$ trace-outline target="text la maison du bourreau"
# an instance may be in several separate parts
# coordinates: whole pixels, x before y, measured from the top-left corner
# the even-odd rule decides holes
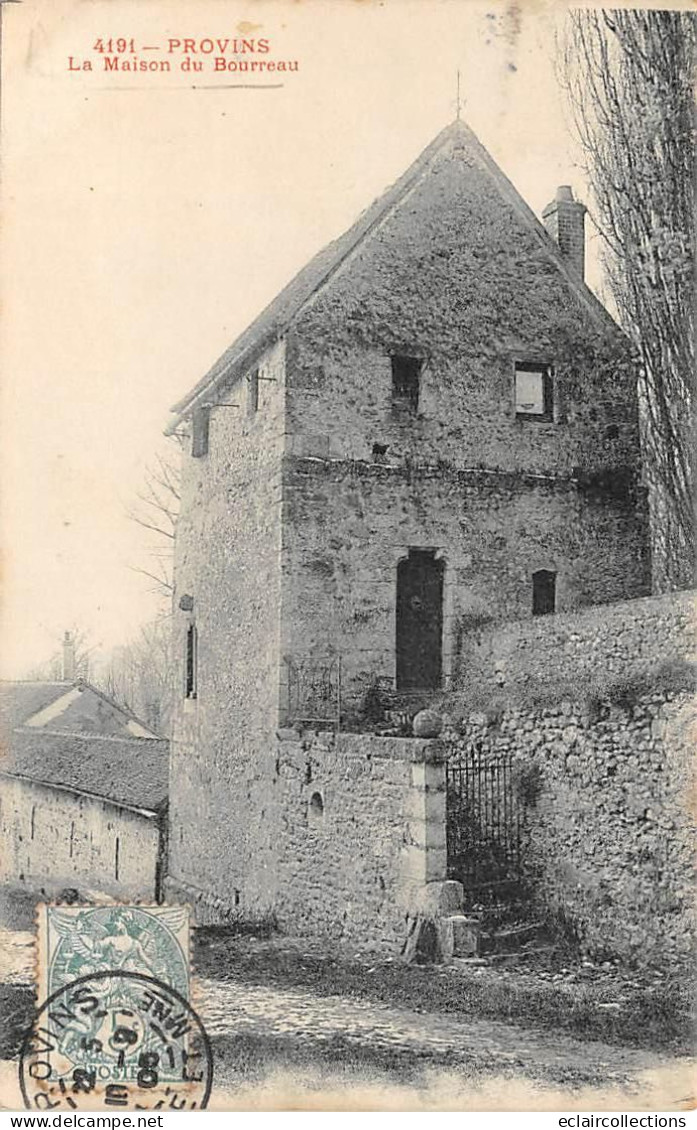
[[[83,73],[93,71],[122,73],[135,72],[164,73],[181,72],[192,75],[207,73],[254,76],[282,75],[299,69],[298,59],[281,59],[274,52],[271,39],[262,37],[168,38],[160,42],[139,43],[134,37],[98,37],[88,51],[80,55],[68,55],[67,71]]]

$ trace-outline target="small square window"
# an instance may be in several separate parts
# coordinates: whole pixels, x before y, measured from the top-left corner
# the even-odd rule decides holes
[[[528,364],[516,363],[515,374],[515,411],[517,419],[530,419],[540,421],[551,421],[553,417],[553,383],[551,367],[537,364]]]
[[[391,359],[392,377],[392,401],[394,405],[408,408],[411,412],[416,413],[418,408],[420,385],[420,376],[422,365],[421,359],[409,356],[399,355],[393,355]]]

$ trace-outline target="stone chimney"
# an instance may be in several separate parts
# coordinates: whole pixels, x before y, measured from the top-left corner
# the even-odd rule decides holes
[[[542,219],[548,232],[558,245],[563,257],[577,274],[583,280],[585,264],[585,220],[586,206],[574,200],[572,188],[567,185],[558,187],[554,200],[543,210]]]
[[[75,640],[69,631],[65,631],[63,640],[62,651],[62,679],[66,682],[74,682],[76,677],[76,655]]]

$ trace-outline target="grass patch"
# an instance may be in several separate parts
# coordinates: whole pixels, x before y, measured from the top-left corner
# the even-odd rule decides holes
[[[558,973],[558,962],[552,953],[545,968],[495,967],[480,969],[458,966],[409,966],[395,962],[382,962],[302,953],[276,942],[239,945],[234,938],[207,938],[205,930],[198,931],[195,962],[196,972],[205,977],[284,987],[302,987],[319,996],[337,995],[375,1001],[420,1012],[471,1015],[568,1033],[582,1039],[594,1039],[626,1046],[660,1048],[676,1054],[692,1052],[694,1045],[693,1003],[690,977],[642,984],[617,973],[574,983],[552,978]]]

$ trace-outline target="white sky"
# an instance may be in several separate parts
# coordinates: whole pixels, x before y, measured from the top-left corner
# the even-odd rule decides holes
[[[158,610],[148,582],[129,567],[147,564],[148,537],[126,517],[126,509],[141,484],[144,466],[158,449],[169,409],[313,252],[344,230],[454,116],[457,68],[462,70],[463,115],[538,215],[559,183],[571,183],[582,200],[587,195],[568,135],[552,64],[554,21],[562,11],[535,0],[517,9],[465,0],[304,0],[240,2],[233,0],[28,0],[4,5],[2,138],[4,231],[1,527],[4,558],[1,673],[15,677],[53,653],[65,627],[79,626],[102,652],[125,640]],[[193,77],[174,70],[169,74],[106,74],[92,45],[98,36],[134,36],[138,58],[171,57],[138,48],[175,38],[234,37],[247,22],[259,26],[245,35],[269,37],[272,51],[262,59],[299,59],[299,67],[278,90],[192,89],[192,85],[260,80],[209,71]],[[93,60],[93,72],[69,73],[69,56]]]

